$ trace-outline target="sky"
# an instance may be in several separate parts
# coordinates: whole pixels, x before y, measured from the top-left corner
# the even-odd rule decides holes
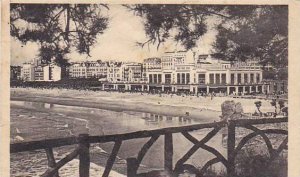
[[[136,42],[145,42],[147,39],[144,30],[142,19],[130,12],[124,7],[120,5],[110,5],[110,9],[106,12],[110,19],[108,28],[104,32],[103,34],[97,37],[97,42],[93,47],[91,51],[91,58],[86,55],[81,55],[74,51],[68,55],[69,61],[84,61],[101,60],[105,61],[110,60],[115,60],[129,62],[142,62],[144,58],[153,57],[160,57],[163,53],[167,51],[182,50],[182,47],[171,39],[167,41],[157,50],[156,45],[145,46],[142,48],[136,45]],[[39,46],[35,43],[30,42],[24,45],[12,37],[11,40],[11,65],[20,65],[25,62],[30,61],[37,56]],[[202,54],[206,54],[211,53],[213,43],[215,39],[216,31],[212,29],[213,24],[215,20],[210,18],[207,23],[209,28],[207,33],[199,39],[198,46],[195,50]]]

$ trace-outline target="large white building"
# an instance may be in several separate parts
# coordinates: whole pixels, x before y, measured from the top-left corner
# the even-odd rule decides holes
[[[102,78],[107,77],[108,64],[107,62],[95,61],[87,61],[83,62],[72,62],[69,68],[69,76],[72,78]]]
[[[171,70],[175,69],[175,66],[181,64],[190,63],[194,63],[194,51],[193,53],[190,49],[189,51],[181,51],[165,52],[165,53],[161,58],[161,62],[163,70],[164,69],[169,69]]]
[[[161,69],[162,67],[162,65],[161,58],[146,58],[148,59],[144,59],[143,66],[143,72],[146,72],[157,69]]]
[[[21,70],[21,79],[25,81],[56,81],[61,80],[62,76],[62,68],[52,62],[53,63],[47,64],[42,64],[39,59],[35,59],[31,62],[27,63],[23,63]]]
[[[84,62],[74,62],[73,64],[72,62],[69,68],[69,77],[74,78],[87,78],[87,66],[85,65],[88,65]]]
[[[115,82],[122,81],[123,77],[122,67],[123,63],[121,62],[111,61],[108,63],[107,76],[107,80],[110,82]]]
[[[180,52],[181,59],[175,60],[172,56],[176,54],[167,53],[168,58],[162,59],[162,68],[149,70],[146,73],[147,82],[149,83],[149,89],[158,89],[164,91],[168,90],[171,91],[188,91],[196,93],[200,92],[211,93],[211,92],[218,93],[222,92],[227,94],[238,93],[265,92],[269,89],[269,86],[262,83],[263,76],[261,67],[252,63],[248,64],[245,62],[240,62],[233,64],[230,62],[213,58],[211,55],[197,55],[191,60],[195,62],[190,63],[182,52]]]
[[[44,73],[44,81],[57,81],[61,80],[62,72],[62,68],[55,64],[51,63],[51,64],[46,65],[43,67]]]
[[[142,81],[143,65],[140,63],[126,63],[122,65],[122,81],[131,82],[138,82]]]
[[[25,81],[34,81],[34,67],[33,63],[23,63],[21,70],[21,79]]]

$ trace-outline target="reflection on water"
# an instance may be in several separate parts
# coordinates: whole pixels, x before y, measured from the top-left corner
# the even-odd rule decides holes
[[[146,125],[157,125],[161,124],[172,125],[183,125],[200,123],[191,118],[187,115],[188,116],[176,116],[176,117],[160,115],[151,113],[142,113],[142,119],[144,119]]]
[[[199,120],[196,120],[190,117],[189,116],[188,112],[183,116],[176,116],[172,117],[172,116],[159,115],[159,114],[135,112],[131,111],[122,112],[120,116],[120,112],[118,112],[110,111],[113,112],[112,120],[114,118],[113,116],[118,117],[122,116],[120,117],[132,118],[133,115],[140,118],[144,120],[144,125],[151,126],[156,125],[160,127],[169,126],[176,126],[193,124],[200,123]],[[101,114],[106,110],[91,108],[72,106],[59,105],[50,103],[37,102],[21,101],[11,101],[11,104],[21,106],[43,109],[50,109],[58,111],[62,110],[65,111],[69,111],[73,110],[80,111],[87,111],[90,113],[97,114]],[[137,121],[133,124],[137,124],[141,121]],[[138,126],[140,125],[135,125]]]
[[[13,105],[23,106],[30,107],[39,108],[50,109],[54,108],[55,104],[49,103],[37,102],[21,101],[11,101],[9,102]]]

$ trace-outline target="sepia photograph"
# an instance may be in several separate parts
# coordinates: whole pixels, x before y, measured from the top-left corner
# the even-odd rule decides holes
[[[58,4],[36,3],[11,3],[9,8],[10,50],[10,177],[17,177],[124,177],[288,177],[288,101],[289,11],[289,5],[185,4],[141,4],[70,3]]]

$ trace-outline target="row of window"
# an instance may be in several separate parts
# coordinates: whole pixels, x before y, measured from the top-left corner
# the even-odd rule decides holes
[[[209,84],[226,84],[226,74],[224,73],[220,73],[222,74],[209,74]]]
[[[177,84],[189,84],[190,82],[190,74],[188,73],[177,73]]]
[[[178,70],[190,70],[190,67],[186,67],[182,66],[184,67],[177,67]]]
[[[235,74],[231,74],[231,84],[235,84],[252,83],[258,83],[261,81],[260,78],[260,74],[258,73],[256,74],[256,78],[254,73],[249,74],[244,74],[244,79],[242,82],[242,75],[240,72],[238,75],[237,73],[237,78],[235,78]],[[226,84],[227,82],[227,80],[226,73],[220,73],[212,74],[214,73],[210,74],[209,75],[209,84]],[[190,82],[190,73],[177,73],[177,84],[189,84]],[[162,74],[149,74],[149,83],[161,83],[161,80]],[[205,74],[198,74],[198,83],[201,84],[205,84],[206,82],[206,78]],[[165,83],[170,84],[172,79],[171,76],[171,74],[165,74]]]
[[[238,73],[235,78],[235,74],[231,74],[231,84],[235,84],[248,83],[257,83],[261,82],[260,78],[260,74],[258,73],[256,74],[256,78],[254,73],[247,74],[249,73],[246,74]],[[242,75],[244,76],[244,80],[242,82]]]
[[[162,81],[162,74],[149,74],[149,83],[160,84]]]
[[[70,71],[86,71],[84,70],[91,71],[107,71],[106,67],[105,69],[103,69],[99,68],[101,69],[97,68],[91,69],[80,68],[82,69],[73,69]]]

